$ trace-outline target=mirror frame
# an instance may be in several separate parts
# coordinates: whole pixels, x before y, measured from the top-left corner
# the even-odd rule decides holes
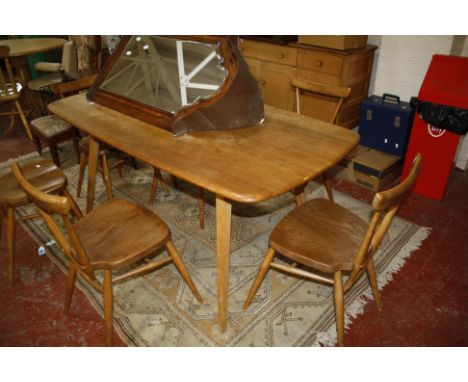
[[[218,53],[221,57],[221,64],[225,67],[227,75],[223,84],[211,97],[205,98],[201,98],[194,103],[186,106],[178,110],[175,114],[156,107],[149,105],[100,89],[100,87],[112,68],[114,64],[120,57],[127,46],[132,36],[126,36],[121,39],[116,49],[108,60],[87,94],[88,101],[89,100],[170,131],[175,121],[182,119],[191,114],[200,108],[209,106],[214,104],[222,98],[229,89],[235,80],[237,75],[239,65],[238,48],[237,49],[238,41],[237,37],[223,36],[185,36],[173,35],[169,36],[161,36],[175,39],[218,44]]]

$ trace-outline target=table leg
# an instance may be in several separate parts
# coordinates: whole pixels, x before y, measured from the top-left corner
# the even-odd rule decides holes
[[[294,189],[294,192],[296,196],[296,206],[299,206],[305,203],[305,188],[306,184],[304,184]]]
[[[217,284],[218,306],[218,324],[221,332],[225,332],[227,327],[228,296],[229,278],[229,264],[230,250],[231,228],[231,219],[232,205],[222,197],[218,195],[216,197],[216,217],[217,239]]]
[[[90,212],[93,208],[95,195],[96,177],[98,163],[99,145],[90,135],[89,144],[88,169],[88,179],[87,202],[87,212]]]

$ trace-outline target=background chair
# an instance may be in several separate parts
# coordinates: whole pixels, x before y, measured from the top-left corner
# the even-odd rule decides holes
[[[171,239],[171,233],[167,225],[156,215],[146,209],[128,201],[115,199],[105,202],[83,217],[79,216],[78,221],[74,224],[68,216],[74,199],[45,194],[29,183],[23,175],[17,163],[11,165],[13,173],[21,187],[32,201],[37,205],[41,214],[55,238],[69,257],[69,267],[65,306],[65,311],[68,315],[77,272],[92,286],[103,295],[107,345],[112,345],[113,323],[113,284],[129,278],[146,273],[169,263],[173,262],[199,302],[203,301]],[[170,255],[160,259],[150,260],[148,258],[156,252],[165,247]],[[66,230],[66,235],[52,218],[53,213],[61,216]],[[130,267],[130,270],[113,278],[112,271],[125,269]],[[96,277],[96,271],[103,271],[103,284]],[[148,259],[142,266],[140,260]]]
[[[79,139],[77,130],[69,123],[55,115],[52,114],[35,119],[31,121],[31,127],[33,139],[38,153],[42,154],[42,141],[48,146],[53,160],[56,165],[60,167],[60,161],[57,146],[58,144],[67,140],[72,139],[78,164],[80,160],[79,148],[78,145]],[[93,75],[79,80],[60,83],[51,86],[51,90],[57,97],[62,98],[66,96],[89,88],[94,81],[96,75]]]
[[[0,46],[0,62],[2,67],[5,66],[6,74],[0,68],[0,104],[8,103],[12,103],[11,111],[5,112],[0,112],[0,116],[11,116],[10,125],[6,130],[6,134],[12,131],[16,122],[15,116],[19,115],[28,136],[31,141],[32,139],[32,135],[29,124],[26,118],[26,116],[19,102],[19,99],[22,93],[23,89],[20,83],[15,80],[14,74],[8,58],[9,52],[9,47],[5,46]]]
[[[268,251],[261,265],[244,305],[244,311],[250,305],[269,268],[271,268],[297,276],[332,285],[334,289],[335,314],[338,342],[340,346],[344,346],[344,294],[352,287],[362,274],[366,270],[377,305],[381,310],[381,300],[378,288],[373,257],[388,229],[402,201],[407,197],[419,174],[422,158],[419,153],[414,159],[412,169],[408,177],[394,188],[375,194],[372,205],[375,210],[369,224],[350,211],[327,199],[314,199],[297,207],[282,219],[272,232]],[[272,262],[276,252],[293,261],[292,265]],[[297,263],[307,268],[312,268],[320,273],[312,273],[301,267],[295,266]],[[343,272],[349,272],[349,276],[343,285]]]
[[[344,99],[348,97],[352,89],[348,87],[332,86],[320,83],[309,81],[297,78],[293,78],[291,81],[291,85],[295,88],[296,96],[296,111],[299,115],[301,112],[301,93],[307,92],[329,98],[335,98],[337,101],[336,106],[330,118],[324,122],[335,123],[339,112],[343,104]],[[332,184],[326,173],[323,173],[322,177],[329,199],[333,201]]]
[[[37,62],[35,66],[36,71],[45,72],[49,73],[36,79],[28,81],[28,85],[29,89],[35,91],[40,91],[44,88],[47,88],[52,85],[67,81],[66,80],[66,75],[70,73],[77,72],[78,68],[77,63],[77,58],[76,49],[73,42],[69,41],[64,44],[62,52],[62,59],[61,63],[51,62]]]
[[[30,203],[25,193],[19,186],[12,173],[9,172],[0,177],[0,237],[2,229],[2,217],[6,217],[6,233],[8,260],[8,277],[11,284],[13,282],[14,270],[15,227],[15,209]],[[38,189],[45,193],[54,193],[70,197],[66,187],[67,181],[64,173],[49,160],[38,159],[29,163],[23,167],[23,172],[26,179],[33,184]],[[32,214],[18,219],[17,221],[22,221],[38,217],[38,214]],[[77,214],[77,208],[73,205],[74,210]]]

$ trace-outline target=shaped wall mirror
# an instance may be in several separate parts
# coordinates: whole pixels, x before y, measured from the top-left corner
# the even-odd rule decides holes
[[[88,93],[89,99],[160,127],[171,130],[177,136],[191,130],[224,129],[252,126],[263,123],[263,101],[258,87],[238,49],[238,39],[220,36],[128,36],[122,40]]]

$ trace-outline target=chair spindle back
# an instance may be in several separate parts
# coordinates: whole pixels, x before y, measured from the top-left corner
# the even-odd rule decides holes
[[[345,286],[347,290],[359,277],[361,273],[365,270],[368,263],[372,258],[388,230],[391,223],[399,207],[409,194],[419,174],[422,162],[422,154],[417,154],[414,159],[411,170],[406,179],[396,186],[390,189],[375,194],[373,201],[374,212],[368,229],[362,242],[354,261],[353,268]]]

